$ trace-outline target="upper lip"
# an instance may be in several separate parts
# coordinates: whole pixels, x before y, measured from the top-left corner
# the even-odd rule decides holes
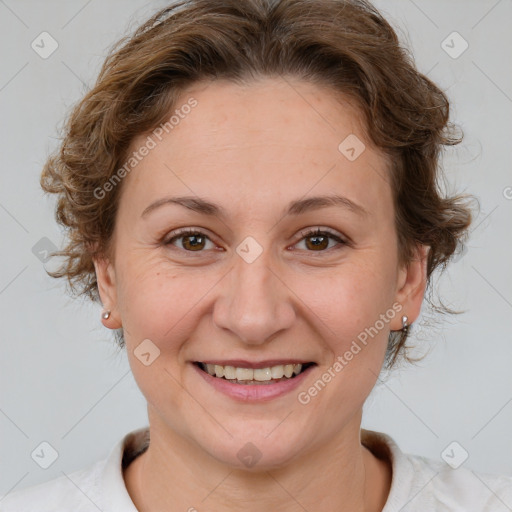
[[[261,361],[252,361],[242,360],[236,359],[238,360],[207,360],[195,361],[205,364],[210,364],[222,366],[229,366],[245,368],[251,368],[256,369],[269,367],[281,365],[294,364],[303,364],[312,363],[312,361],[308,361],[297,359],[277,359]]]

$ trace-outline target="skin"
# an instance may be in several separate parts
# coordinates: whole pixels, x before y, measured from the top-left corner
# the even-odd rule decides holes
[[[348,101],[342,101],[326,88],[293,79],[263,78],[243,86],[223,81],[196,84],[185,92],[176,107],[193,97],[199,104],[124,178],[113,240],[113,255],[94,261],[102,304],[113,313],[103,324],[110,329],[124,328],[127,352],[133,374],[148,403],[151,446],[126,469],[124,476],[129,494],[139,510],[207,510],[288,511],[311,510],[382,511],[392,482],[390,463],[378,459],[360,443],[362,408],[380,373],[390,330],[400,330],[404,313],[412,324],[419,314],[425,289],[427,248],[418,246],[415,258],[405,266],[399,264],[388,160],[365,137],[359,111]],[[298,390],[261,403],[242,403],[217,391],[200,377],[191,362],[218,359],[266,360],[292,357],[317,363]],[[297,393],[309,389],[362,332],[398,302],[403,308],[306,406],[298,402]],[[347,197],[368,211],[364,216],[336,205],[294,216],[283,216],[283,208],[294,199],[334,193]],[[142,211],[156,199],[179,195],[196,195],[225,207],[226,217],[204,215],[178,205],[166,205],[141,218]],[[340,245],[334,238],[317,249],[301,232],[316,228],[329,228],[350,243]],[[191,240],[185,236],[165,245],[177,228],[197,228],[208,237],[199,252],[190,250]],[[349,161],[337,147],[350,134],[355,134],[367,147],[355,161]],[[249,265],[235,249],[249,235],[264,248],[260,256]],[[134,349],[147,338],[160,349],[160,355],[147,367],[134,354]],[[254,443],[262,457],[251,469],[243,466],[236,454],[247,442]],[[146,141],[146,133],[132,142],[133,151]]]

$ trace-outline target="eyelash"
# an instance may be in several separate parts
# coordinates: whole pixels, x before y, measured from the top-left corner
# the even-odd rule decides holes
[[[309,252],[326,252],[335,249],[333,250],[339,249],[343,246],[348,245],[348,242],[335,233],[329,230],[324,228],[324,229],[317,228],[312,230],[301,231],[302,238],[296,243],[300,242],[306,238],[320,236],[325,236],[329,238],[338,242],[338,246],[333,247],[320,251],[306,251]]]
[[[317,252],[324,253],[334,249],[334,250],[339,249],[343,246],[349,245],[350,244],[335,233],[327,229],[316,228],[312,230],[301,231],[302,238],[296,242],[296,244],[302,241],[306,238],[320,236],[326,236],[329,238],[338,242],[338,246],[319,251],[306,251],[313,253]],[[173,245],[173,242],[181,238],[189,236],[201,236],[211,241],[211,239],[204,233],[198,230],[188,228],[184,228],[174,233],[168,240],[164,242],[164,245]],[[189,253],[199,252],[198,253],[204,252],[204,250],[198,251],[188,251],[185,249],[179,249]]]

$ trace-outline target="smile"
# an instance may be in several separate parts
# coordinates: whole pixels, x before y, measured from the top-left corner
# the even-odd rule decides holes
[[[277,358],[268,360],[253,361],[242,359],[190,361],[191,365],[198,377],[217,393],[222,394],[236,401],[247,403],[263,402],[283,397],[302,385],[309,375],[319,365],[315,362],[311,362],[306,359]]]
[[[237,366],[213,364],[197,362],[196,365],[205,372],[214,377],[222,379],[232,383],[251,385],[271,384],[285,380],[293,379],[315,363],[281,364],[259,368],[252,368]]]
[[[251,385],[268,385],[291,380],[304,372],[316,363],[275,364],[259,368],[249,368],[248,365],[238,366],[226,365],[196,362],[195,364],[198,368],[212,377],[234,384]]]

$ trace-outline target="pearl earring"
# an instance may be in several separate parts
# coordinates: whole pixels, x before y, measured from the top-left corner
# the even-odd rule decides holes
[[[107,318],[108,320],[111,314],[111,311],[109,310],[104,310],[102,313],[102,318],[106,320]]]
[[[402,330],[406,332],[409,326],[408,321],[408,317],[404,315],[403,317],[402,315]]]

